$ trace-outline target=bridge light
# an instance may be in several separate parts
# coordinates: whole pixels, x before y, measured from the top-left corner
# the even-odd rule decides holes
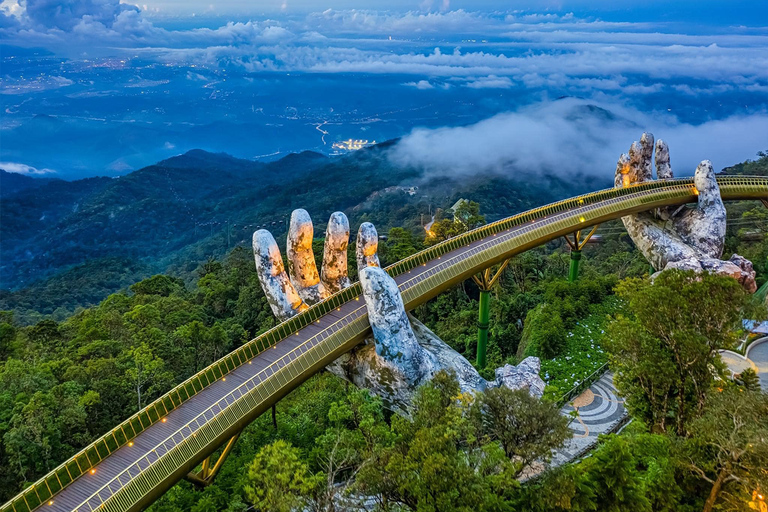
[[[694,186],[692,190],[694,195],[698,196],[699,194],[699,193],[698,189]]]
[[[161,419],[161,422],[164,423],[168,420],[164,417],[164,418]]]
[[[580,222],[585,222],[586,219],[584,218],[586,217],[580,216],[579,219]]]
[[[51,505],[53,505],[53,500],[49,500],[48,503],[49,507]]]
[[[128,443],[129,448],[130,447],[132,447],[134,443],[131,441]]]
[[[93,474],[91,475],[95,474],[96,470],[95,469],[91,469],[90,472],[90,474]]]

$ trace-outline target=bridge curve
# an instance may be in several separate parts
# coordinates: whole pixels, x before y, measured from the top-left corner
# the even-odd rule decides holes
[[[52,511],[105,512],[137,511],[147,506],[244,427],[319,370],[355,346],[371,332],[360,283],[355,284],[254,339],[182,383],[93,443],[1,507],[0,512],[29,512],[39,508]],[[443,291],[492,265],[565,234],[629,214],[659,207],[695,202],[696,194],[692,179],[660,180],[620,189],[609,189],[564,200],[497,221],[426,249],[387,268],[397,283],[408,311]],[[768,199],[768,177],[718,177],[722,199]]]

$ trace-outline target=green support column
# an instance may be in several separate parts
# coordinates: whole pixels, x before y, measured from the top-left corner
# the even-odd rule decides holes
[[[571,282],[577,281],[578,277],[579,264],[582,254],[580,250],[574,250],[572,249],[570,253],[570,264],[568,280]]]
[[[505,260],[493,276],[490,268],[486,269],[479,276],[472,276],[473,281],[476,283],[480,291],[479,298],[477,351],[476,362],[478,368],[484,369],[486,365],[486,360],[488,336],[488,332],[490,320],[490,291],[497,282],[508,264],[510,260]]]
[[[481,289],[479,297],[478,331],[477,352],[477,357],[476,359],[478,368],[485,368],[486,364],[486,358],[488,334],[490,315],[490,290],[485,290]]]
[[[581,258],[583,248],[596,231],[599,225],[595,225],[583,239],[581,237],[582,230],[576,231],[573,235],[573,241],[566,234],[564,237],[571,250],[570,253],[570,264],[568,278],[569,282],[575,282],[578,278],[579,265]]]

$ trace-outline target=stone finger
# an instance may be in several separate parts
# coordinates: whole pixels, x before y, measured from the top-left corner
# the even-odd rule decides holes
[[[629,158],[627,154],[622,154],[619,158],[617,164],[615,175],[615,180],[614,182],[615,188],[623,188],[628,186],[632,183],[629,174]]]
[[[321,280],[328,294],[333,294],[351,285],[348,277],[347,254],[350,232],[349,222],[345,214],[341,212],[335,212],[330,217],[326,232]]]
[[[356,255],[358,271],[368,267],[380,267],[379,259],[377,255],[378,241],[378,235],[373,223],[366,222],[360,225],[356,241]]]
[[[402,371],[407,381],[414,383],[419,382],[435,367],[435,358],[419,345],[410,324],[396,282],[380,267],[369,266],[361,269],[359,276],[376,345],[376,353],[386,360],[397,364]]]
[[[673,174],[670,163],[669,149],[667,143],[661,139],[656,140],[655,160],[658,179],[673,179]]]
[[[253,235],[253,249],[257,273],[262,289],[274,314],[279,320],[283,321],[306,309],[307,305],[302,300],[285,272],[280,251],[271,233],[266,230],[258,230]]]
[[[641,183],[652,179],[652,166],[654,143],[654,136],[647,132],[642,135],[640,142],[636,141],[631,145],[628,155],[629,159],[629,173],[631,183]]]
[[[311,306],[323,300],[327,295],[318,273],[312,248],[313,238],[313,224],[307,211],[303,209],[297,209],[292,212],[286,247],[289,275],[301,298]]]
[[[695,172],[694,179],[694,192],[697,196],[698,202],[697,208],[684,210],[673,220],[676,230],[685,241],[708,257],[717,259],[721,257],[723,251],[726,231],[726,211],[720,193],[714,169],[710,161],[706,160],[700,163]]]

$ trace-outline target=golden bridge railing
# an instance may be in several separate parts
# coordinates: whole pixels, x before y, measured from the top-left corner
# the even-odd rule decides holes
[[[428,271],[399,284],[406,305],[469,275],[486,266],[542,242],[543,237],[554,238],[578,228],[588,226],[619,211],[642,210],[645,205],[688,202],[695,199],[692,178],[649,182],[621,189],[609,189],[564,200],[491,223],[441,243],[402,260],[385,269],[393,276],[399,276],[457,249],[487,237],[493,237],[511,228],[529,224],[524,230],[502,235],[509,238],[502,244],[499,239],[488,241],[442,262]],[[355,318],[320,340],[322,332],[290,352],[209,408],[206,413],[224,400],[228,405],[194,431],[197,435],[187,438],[180,433],[188,424],[164,441],[175,444],[137,475],[98,504],[99,510],[124,510],[154,488],[178,467],[193,459],[226,432],[278,389],[292,381],[367,330],[367,317],[362,303]],[[29,487],[2,507],[0,511],[29,512],[45,503],[75,479],[87,473],[102,460],[215,381],[292,334],[361,294],[360,284],[356,283],[304,312],[272,328],[191,377],[98,439]],[[717,178],[724,199],[768,198],[768,178],[742,176]],[[90,499],[83,502],[84,510],[93,510]],[[98,497],[114,480],[90,497]],[[240,389],[250,382],[254,385],[247,392]],[[547,223],[536,225],[536,220],[548,219]],[[173,439],[177,435],[184,437],[183,442]]]

